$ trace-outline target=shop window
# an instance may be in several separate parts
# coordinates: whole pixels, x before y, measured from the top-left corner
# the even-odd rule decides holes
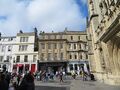
[[[77,65],[76,63],[75,66],[75,70],[78,70]]]
[[[69,65],[70,71],[73,70],[73,65],[71,64]]]

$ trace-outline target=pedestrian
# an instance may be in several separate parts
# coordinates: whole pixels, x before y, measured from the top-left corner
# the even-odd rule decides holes
[[[94,73],[93,75],[91,72],[90,77],[92,81],[95,81]]]
[[[19,87],[18,86],[18,90],[35,90],[34,78],[32,74],[30,73],[29,73],[25,75]]]
[[[60,79],[60,82],[63,82],[63,73],[64,72],[60,71],[59,75]]]
[[[0,73],[0,90],[8,90],[9,86],[8,82],[5,80],[5,76],[1,71]]]

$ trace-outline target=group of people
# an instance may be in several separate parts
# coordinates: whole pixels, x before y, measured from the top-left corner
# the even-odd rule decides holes
[[[35,73],[35,76],[38,81],[41,80],[39,81],[44,81],[55,80],[53,79],[57,78],[61,81],[59,82],[63,82],[63,80],[64,72],[60,71],[58,71],[54,74],[53,72],[48,72],[45,70],[41,71],[39,71]]]
[[[52,72],[48,73],[45,69],[44,71],[40,71],[33,74],[32,72],[28,72],[25,74],[18,73],[20,74],[5,72],[0,72],[0,90],[35,90],[34,78],[35,79],[43,81],[47,81],[51,80],[49,79],[54,80],[54,78],[58,78],[60,82],[63,82],[65,76],[66,76],[65,72],[61,71],[57,71],[55,74]],[[71,75],[73,79],[76,79],[76,76],[79,75],[80,75],[83,81],[85,81],[89,79],[90,80],[94,81],[95,79],[93,74],[82,71],[79,72],[79,74],[75,71],[71,71]]]
[[[0,72],[0,90],[35,90],[34,77],[32,73],[31,72],[27,73],[23,76],[20,74],[12,73],[12,74],[8,72]]]
[[[76,71],[71,71],[71,77],[72,75],[73,79],[77,79],[75,78],[77,77],[75,76],[80,75],[81,79],[84,81],[90,80],[95,81],[95,78],[93,74],[89,72],[90,73],[83,71],[85,70],[81,70],[79,73],[79,75],[78,72]]]

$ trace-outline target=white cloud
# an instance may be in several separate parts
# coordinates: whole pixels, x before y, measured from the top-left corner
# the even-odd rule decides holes
[[[86,21],[84,17],[82,16],[82,12],[80,12],[78,4],[76,4],[75,0],[31,0],[27,0],[27,2],[24,0],[0,0],[0,16],[7,16],[7,19],[3,21],[1,19],[0,22],[0,32],[4,33],[8,35],[14,35],[21,29],[24,31],[32,31],[32,28],[37,27],[39,31],[44,30],[45,32],[58,31],[63,31],[65,27],[68,27],[68,29],[73,30],[80,30],[84,29],[85,25],[85,21]]]

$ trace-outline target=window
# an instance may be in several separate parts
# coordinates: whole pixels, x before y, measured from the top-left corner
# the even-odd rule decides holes
[[[28,62],[28,56],[26,54],[24,57],[24,62]]]
[[[52,44],[48,43],[48,49],[51,49],[51,45]]]
[[[28,42],[28,37],[21,37],[20,40],[20,42]]]
[[[87,44],[84,44],[84,49],[88,48],[87,47]]]
[[[54,49],[57,49],[57,44],[54,44]]]
[[[60,58],[62,61],[63,59],[63,53],[61,53]]]
[[[3,60],[3,56],[0,56],[0,62],[4,61]]]
[[[44,60],[44,53],[41,53],[41,60]]]
[[[16,62],[20,62],[20,56],[17,56],[16,58]]]
[[[57,38],[55,34],[54,37],[55,40]]]
[[[73,70],[73,65],[71,64],[69,65],[70,71]]]
[[[12,36],[11,38],[8,38],[8,41],[12,41],[13,40]]]
[[[75,59],[77,59],[77,55],[75,55]]]
[[[27,49],[28,45],[20,45],[19,47],[19,51],[27,51]]]
[[[48,61],[51,60],[51,53],[48,53]]]
[[[48,35],[48,39],[51,39],[51,35]]]
[[[82,59],[82,55],[80,55],[80,59]]]
[[[7,62],[9,62],[10,58],[10,56],[7,56],[6,61]]]
[[[69,44],[69,49],[72,49],[72,44]]]
[[[70,59],[72,59],[72,55],[70,55]]]
[[[80,36],[78,36],[78,40],[80,40]]]
[[[45,44],[43,43],[41,43],[41,48],[44,49],[45,49]]]
[[[77,65],[78,64],[73,65],[75,66],[75,70],[78,70]]]
[[[81,49],[81,44],[79,44],[79,48]]]
[[[61,50],[63,48],[63,44],[61,42],[60,46]]]
[[[88,55],[86,53],[86,59],[88,59]]]
[[[74,49],[76,49],[76,44],[74,44]]]
[[[4,52],[5,50],[5,46],[2,46],[1,52]]]
[[[8,46],[8,51],[11,51],[11,46]]]
[[[55,60],[57,60],[57,53],[55,53]]]
[[[71,40],[73,40],[73,36],[71,36]]]
[[[60,35],[60,39],[62,39],[62,35]]]
[[[36,61],[36,57],[38,56],[34,55],[33,56],[33,62],[35,62]]]

